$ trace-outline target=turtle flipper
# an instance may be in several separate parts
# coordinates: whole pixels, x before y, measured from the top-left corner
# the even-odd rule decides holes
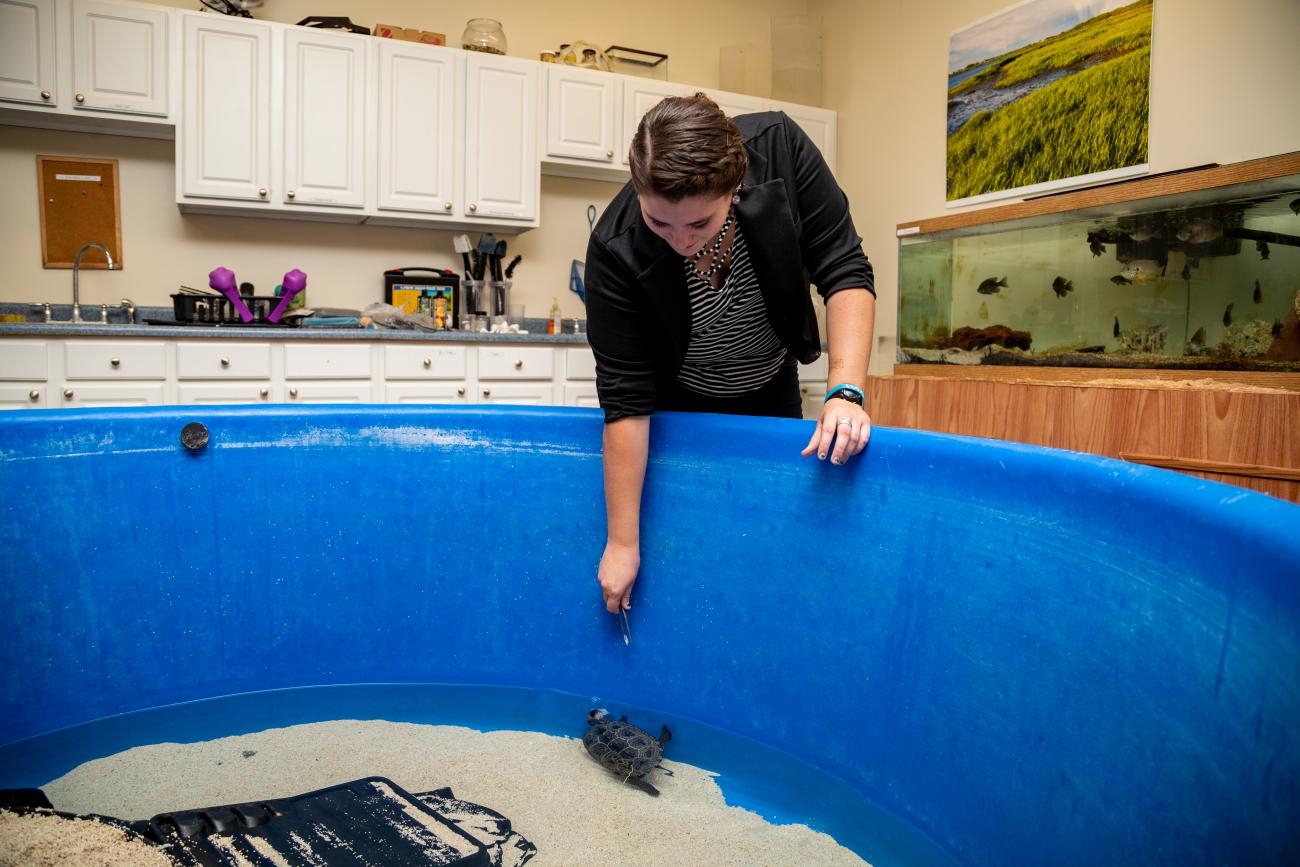
[[[665,744],[671,740],[672,734],[668,727],[665,724],[662,728],[658,741],[661,746]]]
[[[642,778],[629,778],[626,782],[654,797],[658,797],[660,793],[654,786]]]

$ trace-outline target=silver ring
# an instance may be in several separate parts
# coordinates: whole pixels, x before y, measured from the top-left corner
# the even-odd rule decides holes
[[[846,417],[842,417],[838,419],[837,427],[839,425],[851,425],[852,423],[850,418]]]

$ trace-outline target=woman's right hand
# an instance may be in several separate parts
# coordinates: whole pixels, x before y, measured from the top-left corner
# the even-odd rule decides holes
[[[639,549],[634,546],[619,545],[613,542],[608,542],[600,563],[598,576],[607,612],[618,613],[620,609],[627,610],[631,608],[630,601],[633,586],[636,580],[639,567]]]

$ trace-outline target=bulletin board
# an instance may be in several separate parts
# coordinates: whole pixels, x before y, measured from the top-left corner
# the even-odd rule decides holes
[[[121,234],[118,160],[37,155],[38,183],[43,264],[46,269],[71,268],[77,251],[86,243],[100,242],[110,249],[116,269],[123,267]],[[107,269],[107,261],[100,250],[90,250],[82,258],[81,268]]]

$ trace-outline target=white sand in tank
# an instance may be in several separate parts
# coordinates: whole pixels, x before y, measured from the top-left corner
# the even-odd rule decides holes
[[[802,825],[772,825],[750,811],[728,806],[709,771],[665,759],[672,776],[655,770],[649,779],[662,793],[657,799],[624,783],[594,762],[576,739],[516,731],[477,732],[468,728],[373,721],[334,721],[271,730],[195,744],[160,744],[141,747],[84,764],[43,787],[56,809],[136,819],[167,811],[294,795],[368,776],[386,776],[411,793],[449,786],[459,798],[484,805],[507,816],[516,830],[539,848],[529,866],[630,864],[643,865],[863,865],[864,861],[826,835]]]

